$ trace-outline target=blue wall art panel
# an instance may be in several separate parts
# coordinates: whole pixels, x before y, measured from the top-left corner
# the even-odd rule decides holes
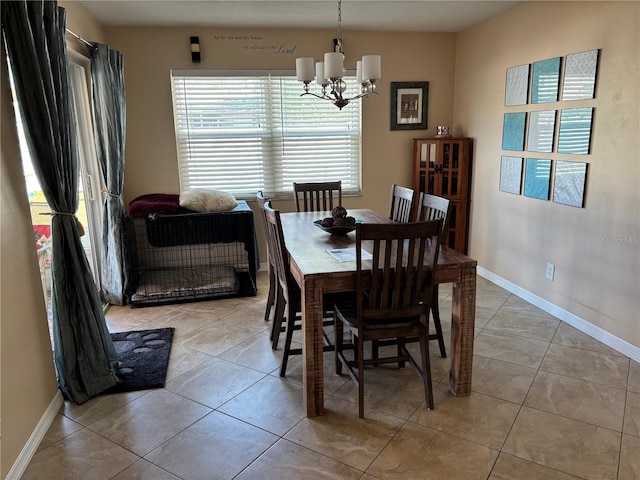
[[[502,150],[508,150],[523,151],[524,147],[525,128],[526,120],[526,112],[520,112],[516,113],[504,113],[503,135]]]
[[[599,49],[579,53],[567,55],[565,61],[565,68],[562,95],[562,101],[572,100],[591,99],[595,97],[595,89]]]
[[[575,109],[566,109],[561,112],[557,153],[576,154],[588,154],[590,151],[590,144],[593,112],[593,108],[579,108]]]
[[[505,106],[523,105],[527,104],[528,97],[529,75],[530,66],[528,64],[519,66],[508,68],[506,74],[505,99]]]
[[[534,111],[529,113],[529,121],[527,145],[527,151],[542,152],[552,152],[555,128],[556,110],[548,110],[546,111]]]
[[[586,181],[587,167],[587,163],[579,162],[556,161],[555,169],[553,195],[553,202],[583,208],[585,197],[584,199]]]
[[[533,68],[531,94],[531,103],[536,104],[554,102],[558,101],[558,95],[560,75],[560,71],[561,57],[554,58],[540,61],[533,63]]]
[[[499,187],[500,191],[519,195],[521,193],[522,175],[522,171],[523,157],[518,157],[502,156],[501,163],[500,185]]]
[[[548,159],[542,159],[526,158],[524,189],[524,195],[528,197],[536,198],[545,200],[549,200],[549,195],[551,172],[551,165],[552,161]]]

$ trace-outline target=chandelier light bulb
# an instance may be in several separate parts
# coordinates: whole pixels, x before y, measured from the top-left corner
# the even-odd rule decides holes
[[[362,75],[364,80],[379,80],[381,77],[381,59],[380,55],[366,55],[362,57]]]
[[[324,62],[318,62],[315,64],[316,78],[316,82],[320,85],[326,85],[329,83],[325,75],[324,70]]]
[[[337,78],[342,78],[344,70],[343,64],[344,56],[341,52],[329,52],[324,54],[325,74],[326,78],[332,79]]]
[[[314,79],[314,59],[311,57],[305,57],[301,58],[296,58],[296,67],[297,79],[298,81],[309,82]]]

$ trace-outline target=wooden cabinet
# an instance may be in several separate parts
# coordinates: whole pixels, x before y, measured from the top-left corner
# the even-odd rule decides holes
[[[450,199],[453,205],[449,228],[449,235],[448,246],[462,253],[467,253],[468,241],[468,222],[470,202],[471,173],[472,161],[472,138],[435,138],[433,139],[414,139],[414,190],[444,197]]]

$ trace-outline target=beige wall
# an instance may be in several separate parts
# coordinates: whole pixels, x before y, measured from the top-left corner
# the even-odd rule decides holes
[[[638,184],[640,179],[639,118],[640,3],[636,2],[528,2],[459,35],[456,55],[455,126],[476,139],[473,179],[470,255],[478,260],[480,266],[636,346],[640,347],[640,244],[640,221]],[[551,159],[589,162],[585,208],[576,208],[501,192],[498,188],[501,155],[506,154],[501,148],[506,68],[591,49],[601,49],[596,96],[596,100],[571,102],[570,107],[595,106],[591,154],[585,156],[550,154]],[[552,282],[544,278],[547,261],[556,265],[555,278]],[[567,108],[567,102],[537,106],[539,110]]]
[[[208,28],[106,28],[109,44],[124,53],[127,100],[127,134],[124,196],[126,203],[141,194],[159,192],[179,192],[179,185],[170,86],[170,69],[295,69],[296,56],[320,56],[331,48],[334,31],[235,29]],[[435,124],[452,122],[455,39],[453,34],[347,32],[343,34],[346,52],[346,67],[354,68],[357,58],[368,53],[382,54],[383,79],[379,86],[379,95],[365,100],[363,111],[363,197],[346,199],[346,207],[367,206],[386,211],[391,183],[410,185],[412,181],[411,161],[413,136],[429,136],[435,133]],[[422,81],[430,81],[429,130],[389,131],[390,81]],[[202,64],[191,64],[189,35],[199,35],[202,54]],[[295,49],[294,54],[278,54],[267,47],[284,44]],[[248,40],[227,40],[220,37],[254,37]],[[278,204],[283,208],[293,208],[292,202]]]
[[[18,146],[16,130],[3,46],[2,53],[1,88],[0,191],[0,232],[2,256],[0,267],[0,328],[1,332],[0,357],[0,414],[2,431],[0,476],[4,479],[58,390],[47,323],[47,316],[34,245],[34,240],[26,188]]]

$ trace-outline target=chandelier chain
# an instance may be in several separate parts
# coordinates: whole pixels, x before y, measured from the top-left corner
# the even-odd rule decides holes
[[[341,0],[338,0],[338,42],[340,46],[342,44],[341,29]]]

